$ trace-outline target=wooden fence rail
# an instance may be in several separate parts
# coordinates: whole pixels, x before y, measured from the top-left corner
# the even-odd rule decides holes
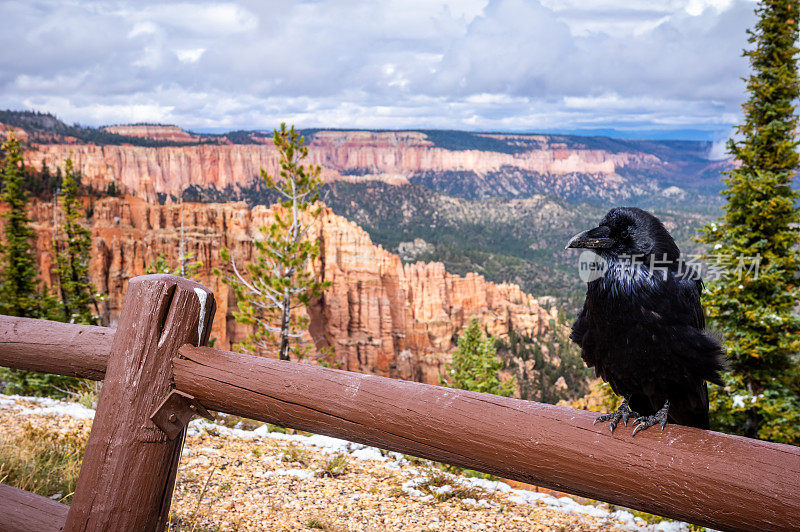
[[[70,507],[56,501],[13,487],[0,484],[0,529],[11,532],[21,531],[28,532],[52,532],[62,530]]]
[[[104,378],[115,330],[110,328],[86,325],[80,325],[18,317],[2,316],[0,320],[0,365],[17,369],[49,373],[100,380]]]
[[[464,467],[720,529],[757,530],[800,529],[800,448],[669,424],[664,433],[651,429],[631,438],[629,429],[620,426],[613,436],[606,426],[594,426],[595,413],[533,402],[233,353],[214,349],[183,346],[173,363],[176,388],[195,396],[206,408],[354,441]]]
[[[620,426],[612,437],[606,426],[593,426],[596,413],[531,402],[199,347],[207,335],[213,313],[213,295],[199,285],[171,276],[147,276],[132,280],[117,332],[107,329],[0,316],[0,366],[106,379],[65,530],[159,530],[168,509],[182,437],[171,440],[149,418],[173,383],[177,389],[209,409],[337,437],[515,479],[724,530],[800,530],[800,448],[672,425],[661,432],[653,428],[632,438],[629,429]],[[0,485],[0,514],[9,513],[30,526],[17,526],[16,530],[39,529],[37,522],[58,519],[65,511],[34,496],[25,497]],[[45,514],[25,521],[32,508]]]

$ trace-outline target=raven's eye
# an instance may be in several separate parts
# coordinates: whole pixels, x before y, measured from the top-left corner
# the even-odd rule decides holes
[[[625,229],[623,229],[620,233],[620,237],[623,238],[627,238],[629,235],[627,228]]]

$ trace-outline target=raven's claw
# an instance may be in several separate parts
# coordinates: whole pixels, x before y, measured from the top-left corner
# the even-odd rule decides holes
[[[612,435],[620,420],[627,426],[627,423],[630,417],[638,418],[639,414],[631,410],[626,400],[623,401],[615,412],[600,416],[594,420],[594,425],[600,422],[611,421],[610,428]]]
[[[657,424],[660,424],[662,432],[667,422],[669,405],[669,401],[667,400],[664,405],[655,415],[636,417],[632,423],[636,426],[631,436],[635,436],[637,432],[648,428]]]

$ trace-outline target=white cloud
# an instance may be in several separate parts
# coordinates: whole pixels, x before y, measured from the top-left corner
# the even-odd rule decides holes
[[[355,0],[198,2],[129,2],[110,0],[87,3],[47,1],[33,3],[13,0],[0,3],[0,108],[28,106],[58,113],[63,119],[98,125],[104,121],[172,120],[190,128],[221,127],[271,127],[281,119],[307,126],[368,127],[429,127],[531,130],[549,128],[611,127],[718,128],[737,120],[747,66],[740,53],[746,42],[745,29],[754,22],[751,0],[541,0],[479,0],[359,2]]]
[[[154,34],[158,31],[158,27],[152,22],[148,21],[144,21],[135,23],[131,29],[127,34],[128,38],[133,38],[137,37],[141,35],[150,35]]]
[[[701,15],[706,8],[713,8],[718,12],[723,11],[729,8],[733,0],[690,0],[686,6],[685,9],[687,13],[693,16]]]
[[[142,21],[146,24],[156,22],[161,25],[190,34],[198,34],[208,36],[221,36],[244,33],[256,29],[259,23],[257,15],[248,9],[234,3],[208,4],[197,2],[170,2],[147,5],[137,9],[136,3],[131,2],[129,7],[121,9],[120,13],[132,19]]]
[[[176,55],[181,62],[186,63],[196,63],[201,57],[206,50],[205,48],[196,48],[192,49],[175,50]]]

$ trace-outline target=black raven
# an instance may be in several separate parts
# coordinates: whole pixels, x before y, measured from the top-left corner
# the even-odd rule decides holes
[[[581,347],[583,360],[624,399],[615,413],[598,417],[595,422],[611,421],[610,426],[612,433],[621,419],[626,425],[630,417],[635,417],[633,434],[659,423],[662,431],[667,422],[702,428],[709,428],[707,381],[721,384],[719,372],[723,369],[724,350],[717,340],[705,332],[705,319],[700,299],[703,286],[699,273],[681,258],[678,247],[660,220],[646,211],[631,207],[619,207],[608,212],[597,227],[574,236],[565,247],[591,249],[603,259],[605,269],[598,278],[589,282],[583,309],[573,325],[571,339]]]

